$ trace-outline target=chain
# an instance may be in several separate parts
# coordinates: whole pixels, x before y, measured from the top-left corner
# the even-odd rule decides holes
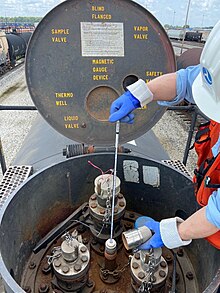
[[[103,219],[104,224],[108,224],[110,223],[111,211],[111,203],[110,199],[111,195],[111,189],[112,188],[108,187],[108,196],[106,202],[106,206],[105,213]]]
[[[149,293],[153,286],[153,282],[155,270],[156,261],[154,257],[154,253],[152,248],[149,252],[149,263],[148,261],[149,267],[149,273],[145,279],[142,283],[138,290],[138,293]]]
[[[52,251],[52,255],[48,255],[46,256],[48,260],[47,259],[48,265],[51,265],[54,259],[59,258],[61,255],[61,247],[54,247]]]
[[[104,274],[106,276],[111,275],[116,276],[120,276],[120,274],[122,274],[130,264],[132,256],[129,256],[128,264],[127,262],[121,269],[112,271],[105,269],[102,268],[100,269],[102,274]]]

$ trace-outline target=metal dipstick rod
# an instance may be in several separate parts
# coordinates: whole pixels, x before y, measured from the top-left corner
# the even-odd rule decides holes
[[[111,227],[110,240],[112,243],[113,235],[114,217],[114,208],[115,202],[116,186],[116,182],[117,164],[118,151],[119,137],[120,123],[118,120],[116,123],[116,129],[115,146],[115,153],[114,166],[113,183],[112,201],[111,221]]]

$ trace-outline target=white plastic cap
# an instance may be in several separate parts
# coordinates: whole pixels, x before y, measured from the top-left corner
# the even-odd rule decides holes
[[[200,58],[201,72],[197,77],[194,82],[192,88],[193,93],[193,97],[197,105],[202,112],[207,116],[217,122],[220,122],[220,21],[219,21],[212,30],[204,47],[202,54]]]

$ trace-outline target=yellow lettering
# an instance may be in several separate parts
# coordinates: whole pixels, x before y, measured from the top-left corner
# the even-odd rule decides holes
[[[157,77],[163,75],[163,72],[150,71],[146,71],[146,76],[155,77]]]
[[[68,129],[79,129],[79,124],[64,124],[65,128]]]
[[[61,34],[65,35],[69,35],[69,29],[51,29],[52,36],[53,35],[59,35],[57,34],[61,35],[59,34],[63,35]]]
[[[108,64],[113,65],[114,63],[114,59],[93,59],[92,62],[93,65],[110,65]]]
[[[93,11],[103,11],[101,12],[105,11],[105,10],[104,6],[92,6],[91,9]]]
[[[74,94],[71,92],[69,93],[55,93],[55,97],[58,98],[73,98]]]
[[[134,26],[134,31],[141,31],[139,32],[143,31],[141,32],[147,32],[148,30],[148,26]]]
[[[94,81],[98,81],[102,80],[107,81],[108,79],[108,75],[93,75],[93,79]]]
[[[97,20],[111,20],[112,19],[112,15],[108,14],[92,14],[92,19]]]
[[[64,121],[68,122],[69,121],[78,121],[79,119],[79,117],[77,116],[64,116]]]
[[[96,72],[101,73],[107,73],[107,67],[93,67],[92,71],[95,73],[98,73]]]
[[[147,40],[148,38],[148,34],[134,34],[134,39],[141,40]]]
[[[56,101],[56,106],[68,106],[66,101]]]
[[[52,37],[52,42],[57,43],[67,43],[67,41],[66,37]]]

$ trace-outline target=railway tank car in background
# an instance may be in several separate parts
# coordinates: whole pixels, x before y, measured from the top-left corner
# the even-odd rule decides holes
[[[18,33],[14,32],[12,33],[8,33],[0,32],[0,74],[4,73],[11,68],[15,66],[18,59],[25,57],[25,55],[28,43],[32,34],[31,32]]]
[[[38,118],[16,160],[16,166],[10,168],[5,174],[1,184],[0,221],[0,268],[6,293],[53,293],[79,292],[84,293],[131,293],[147,291],[157,293],[177,292],[182,293],[215,293],[218,289],[220,278],[220,252],[203,240],[194,241],[187,247],[171,250],[164,248],[152,252],[140,251],[136,253],[126,251],[122,243],[122,232],[133,227],[135,219],[141,215],[146,215],[158,220],[168,217],[179,216],[186,218],[198,209],[190,177],[161,161],[168,157],[150,130],[165,112],[164,108],[153,102],[146,108],[136,110],[136,119],[133,125],[120,125],[120,144],[131,149],[131,154],[126,154],[121,147],[118,162],[116,188],[116,202],[114,208],[114,224],[113,237],[118,244],[113,253],[105,244],[110,234],[109,210],[111,205],[112,179],[112,170],[114,163],[114,153],[110,151],[115,139],[115,125],[108,123],[109,109],[112,101],[125,90],[126,86],[141,78],[146,81],[160,75],[175,71],[176,67],[173,48],[162,26],[147,10],[130,0],[95,0],[91,2],[84,0],[69,0],[52,9],[36,28],[29,45],[26,62],[26,75],[28,87],[33,100],[44,120]],[[10,195],[10,188],[25,179],[32,172],[34,173]],[[62,157],[62,146],[72,142],[72,147],[66,148],[67,160]]]

